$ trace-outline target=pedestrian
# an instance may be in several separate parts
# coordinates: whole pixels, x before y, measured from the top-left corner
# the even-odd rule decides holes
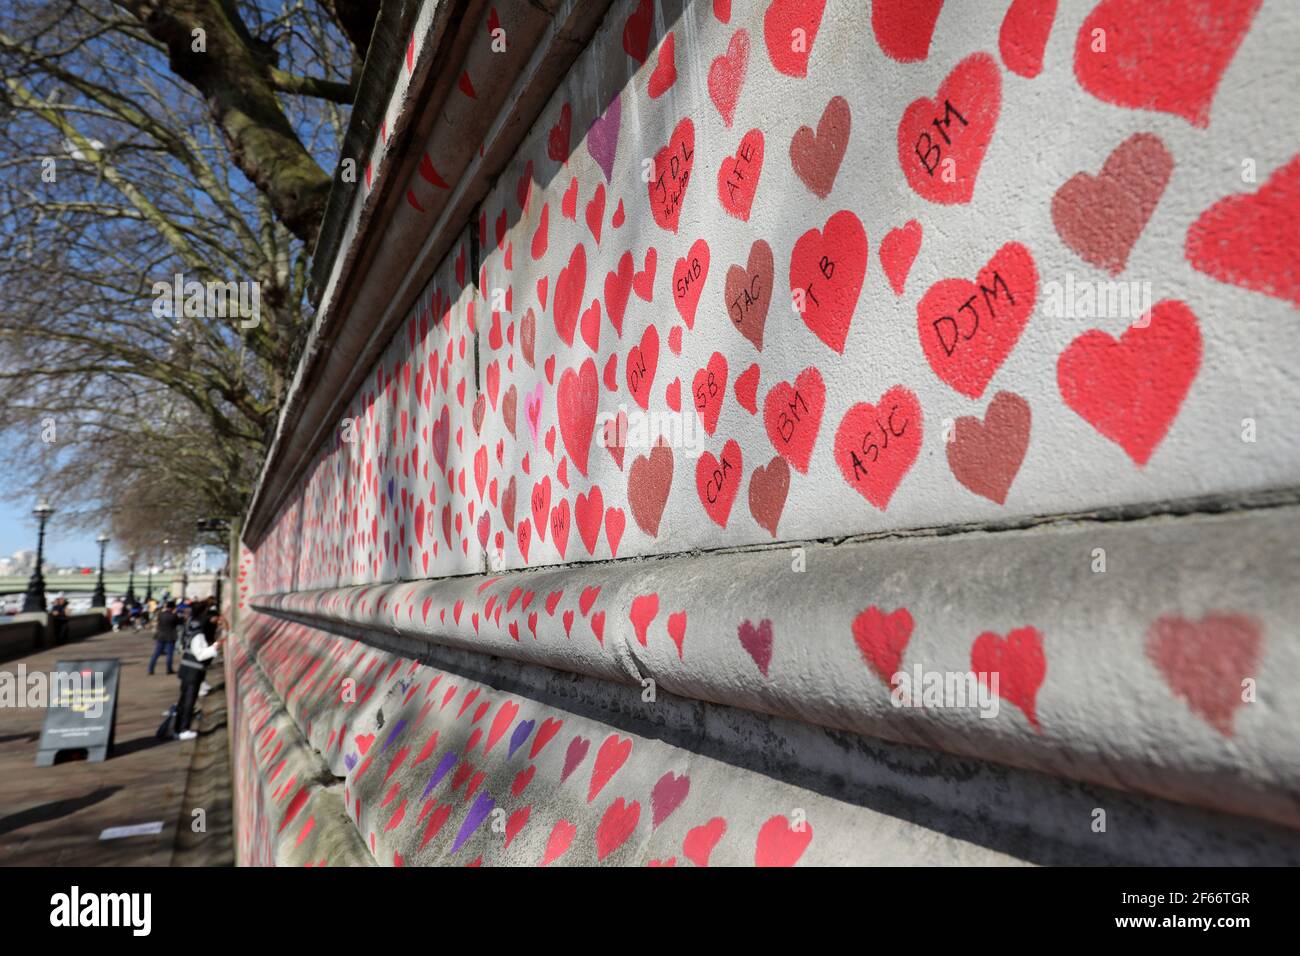
[[[109,603],[108,612],[111,629],[116,632],[119,628],[122,609],[124,602],[118,597],[116,597]]]
[[[148,666],[148,673],[153,676],[158,658],[165,653],[167,671],[169,675],[174,673],[173,660],[175,647],[181,625],[180,617],[176,612],[176,605],[174,601],[168,601],[162,611],[157,615],[155,629],[155,648]]]
[[[180,667],[181,689],[176,711],[175,724],[175,736],[181,740],[193,739],[198,733],[189,729],[193,717],[195,704],[206,672],[207,662],[215,657],[220,647],[220,641],[209,645],[203,630],[204,609],[202,602],[196,602],[192,608],[190,617],[185,626],[184,649]]]
[[[55,599],[49,611],[50,620],[53,626],[55,645],[61,645],[67,642],[69,605],[66,598],[60,593]]]

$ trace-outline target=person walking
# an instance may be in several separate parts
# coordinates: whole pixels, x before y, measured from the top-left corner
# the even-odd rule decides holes
[[[57,646],[67,642],[67,638],[69,623],[68,618],[69,604],[66,598],[60,593],[55,599],[49,610],[49,616],[54,632],[54,642]]]
[[[120,621],[122,610],[124,603],[120,597],[114,597],[110,603],[107,610],[112,631],[118,631],[120,626]]]
[[[174,733],[178,740],[190,740],[198,735],[190,728],[196,702],[206,673],[207,663],[215,657],[220,647],[220,641],[209,645],[204,633],[205,608],[202,601],[191,606],[191,613],[185,625],[184,650],[180,667],[181,689],[176,709]]]
[[[180,617],[176,612],[176,605],[174,601],[168,601],[163,610],[157,615],[155,629],[155,648],[148,666],[148,674],[153,676],[158,658],[164,654],[166,655],[167,674],[175,674],[173,663],[175,647],[181,625]]]

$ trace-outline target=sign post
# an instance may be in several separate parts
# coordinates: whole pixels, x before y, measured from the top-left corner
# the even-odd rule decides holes
[[[60,661],[56,664],[36,760],[36,766],[52,766],[59,751],[86,750],[89,762],[102,762],[107,758],[113,744],[120,666],[119,659],[102,660]]]

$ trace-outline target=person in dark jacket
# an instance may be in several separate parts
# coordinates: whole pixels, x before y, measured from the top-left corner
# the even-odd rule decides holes
[[[180,666],[181,690],[176,709],[174,732],[176,737],[182,740],[193,739],[197,734],[189,728],[206,670],[208,662],[216,656],[221,643],[208,644],[203,627],[207,609],[199,602],[191,610],[191,614],[185,625],[185,634],[183,640],[183,654]]]
[[[174,674],[173,660],[176,642],[181,621],[176,611],[176,601],[168,601],[162,611],[157,615],[155,631],[155,649],[148,666],[148,674],[154,674],[156,663],[159,657],[166,654],[167,674]]]

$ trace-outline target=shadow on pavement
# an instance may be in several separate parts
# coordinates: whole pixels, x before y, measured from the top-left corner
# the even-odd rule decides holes
[[[41,823],[71,815],[109,798],[122,789],[121,785],[100,788],[82,796],[47,803],[0,818],[0,835],[37,823]]]

